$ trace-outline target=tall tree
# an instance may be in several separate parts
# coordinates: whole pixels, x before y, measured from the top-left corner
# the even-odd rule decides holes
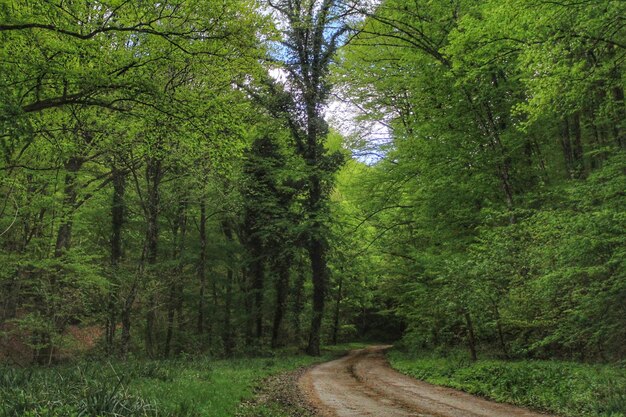
[[[306,241],[311,265],[313,288],[313,310],[307,352],[312,355],[320,355],[320,336],[328,276],[327,257],[327,201],[332,182],[332,174],[339,166],[341,157],[337,154],[330,156],[324,146],[329,127],[324,119],[323,110],[330,92],[329,67],[338,48],[348,30],[346,19],[353,10],[353,5],[342,1],[332,0],[307,0],[298,2],[286,1],[270,1],[270,4],[278,14],[279,26],[284,26],[281,54],[283,55],[285,67],[289,75],[289,90],[296,105],[295,111],[291,114],[293,131],[297,151],[307,164],[308,176],[307,192],[308,200],[306,205],[307,217]]]

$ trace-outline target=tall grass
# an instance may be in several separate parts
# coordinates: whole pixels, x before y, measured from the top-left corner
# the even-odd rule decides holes
[[[255,387],[261,380],[269,375],[309,365],[315,362],[329,359],[354,346],[339,346],[318,359],[288,351],[273,353],[274,357],[215,360],[204,357],[162,361],[133,360],[126,362],[88,362],[49,368],[18,368],[0,367],[0,417],[159,417],[163,416],[184,417],[219,417],[234,416],[241,402],[253,396]]]
[[[5,417],[27,416],[31,417],[82,416],[117,416],[140,417],[156,416],[158,414],[154,404],[131,392],[127,386],[128,377],[111,366],[98,366],[85,364],[69,367],[62,367],[51,369],[22,369],[0,368],[0,416]]]

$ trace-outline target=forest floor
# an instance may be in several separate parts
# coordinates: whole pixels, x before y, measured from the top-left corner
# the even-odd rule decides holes
[[[206,356],[190,356],[167,360],[150,360],[135,358],[124,361],[87,358],[69,363],[46,367],[0,365],[0,417],[48,417],[91,416],[158,417],[164,416],[181,417],[209,416],[214,417],[306,416],[292,411],[296,407],[284,406],[289,396],[296,401],[304,401],[297,390],[298,375],[314,364],[335,359],[353,349],[362,348],[364,344],[347,344],[323,348],[323,356],[312,357],[291,349],[279,350],[266,357],[242,357],[227,359],[216,359]]]
[[[390,367],[385,357],[386,346],[377,346],[353,351],[345,357],[310,368],[299,380],[300,389],[323,417],[361,417],[365,416],[392,417],[545,417],[547,415],[508,405],[496,403],[455,390],[425,383],[399,373]]]

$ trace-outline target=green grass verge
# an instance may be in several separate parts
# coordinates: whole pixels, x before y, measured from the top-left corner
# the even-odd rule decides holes
[[[158,405],[159,410],[166,415],[179,416],[233,416],[242,399],[250,398],[253,394],[255,382],[274,373],[309,365],[319,359],[303,356],[287,356],[268,359],[252,358],[248,359],[228,360],[205,363],[192,363],[184,365],[173,365],[172,369],[176,375],[172,379],[164,380],[140,379],[130,384],[130,388],[140,393],[141,397],[153,403]]]
[[[504,402],[573,417],[626,417],[626,365],[596,365],[559,361],[524,361],[480,360],[474,363],[459,355],[444,358],[431,355],[412,355],[395,350],[387,354],[392,367],[405,374],[434,384],[447,386],[492,399],[499,402]]]
[[[73,417],[84,416],[103,417],[107,416],[148,417],[172,416],[179,417],[219,417],[234,416],[240,403],[254,395],[254,388],[267,376],[328,360],[349,349],[361,347],[357,345],[341,345],[324,351],[323,355],[317,358],[291,352],[279,352],[272,358],[245,358],[229,360],[216,360],[201,358],[162,361],[92,362],[46,368],[18,368],[0,367],[0,417]]]
[[[313,414],[306,408],[302,408],[302,401],[296,401],[298,404],[289,403],[284,401],[286,396],[290,400],[294,400],[293,396],[299,396],[299,392],[293,386],[287,387],[283,386],[284,383],[296,385],[298,381],[292,377],[284,381],[263,380],[263,385],[259,387],[259,392],[262,397],[266,397],[263,402],[253,401],[248,403],[237,413],[237,417],[278,417],[309,416]],[[364,348],[370,345],[366,343],[355,342],[323,347],[322,357],[318,358],[320,362],[328,361],[343,355],[351,350]]]

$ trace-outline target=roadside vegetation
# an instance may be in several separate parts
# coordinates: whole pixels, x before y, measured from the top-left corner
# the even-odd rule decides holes
[[[281,404],[257,404],[253,402],[242,408],[242,402],[252,400],[257,388],[263,389],[263,380],[269,376],[291,371],[340,356],[348,350],[363,346],[359,344],[345,344],[322,349],[320,358],[285,350],[264,357],[217,360],[205,357],[191,357],[168,360],[98,361],[85,361],[73,364],[48,368],[0,368],[0,417],[53,417],[98,416],[151,417],[163,416],[184,417],[206,416],[217,417],[233,416],[239,412],[247,416],[272,415],[281,411]]]
[[[596,365],[565,361],[481,359],[473,362],[465,352],[455,351],[447,355],[424,352],[409,353],[398,350],[393,350],[387,354],[392,367],[405,374],[433,384],[446,386],[501,402],[509,403],[570,417],[621,417],[626,415],[626,364],[614,365]]]

